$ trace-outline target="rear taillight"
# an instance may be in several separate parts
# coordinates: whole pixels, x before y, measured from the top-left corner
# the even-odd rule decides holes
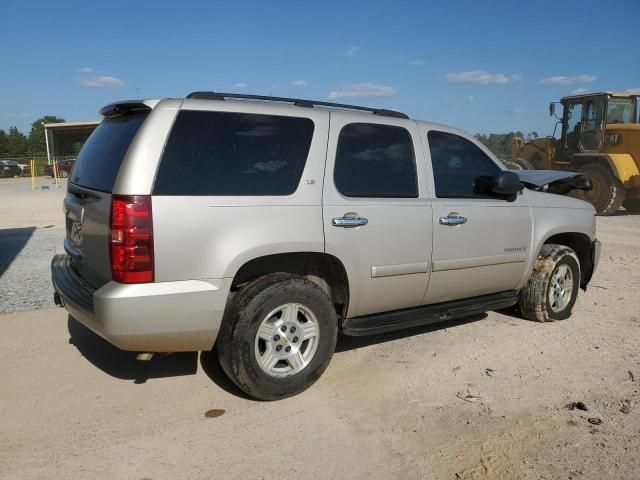
[[[150,196],[135,195],[129,196],[113,195],[112,200],[109,241],[110,247],[112,277],[114,281],[125,283],[136,283],[153,282],[154,278],[153,236],[152,223],[152,205]]]

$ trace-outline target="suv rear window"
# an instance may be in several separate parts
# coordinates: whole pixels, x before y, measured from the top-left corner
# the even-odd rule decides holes
[[[135,134],[146,117],[147,113],[134,115],[115,117],[103,120],[86,141],[76,161],[71,174],[71,182],[88,188],[105,192],[112,192],[117,175],[124,157]]]
[[[297,189],[309,151],[314,129],[313,121],[307,118],[225,112],[193,111],[186,110],[179,113],[167,143],[157,175],[154,190],[155,195],[209,196],[276,195],[290,195]]]

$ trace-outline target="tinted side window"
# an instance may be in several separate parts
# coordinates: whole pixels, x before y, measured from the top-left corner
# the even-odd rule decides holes
[[[309,151],[314,129],[312,120],[304,118],[239,113],[196,111],[181,111],[178,115],[166,145],[155,183],[154,195],[227,195],[231,196],[252,195],[290,195],[297,189]]]
[[[488,183],[481,180],[492,176],[501,169],[481,149],[471,142],[457,135],[438,131],[429,131],[428,136],[434,178],[436,198],[461,198],[484,197],[488,196],[487,187]]]
[[[103,120],[89,137],[82,148],[76,162],[69,163],[74,166],[71,175],[71,182],[92,189],[107,192],[111,192],[124,157],[135,134],[146,117],[146,113],[137,115],[123,116]],[[61,162],[61,167],[67,164]]]
[[[344,196],[355,197],[414,198],[418,196],[417,179],[413,146],[409,132],[405,128],[376,124],[355,123],[344,126],[339,135],[335,163],[334,180],[337,188]]]

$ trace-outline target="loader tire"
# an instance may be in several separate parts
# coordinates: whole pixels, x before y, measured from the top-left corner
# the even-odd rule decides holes
[[[615,214],[620,208],[625,200],[625,191],[622,184],[612,173],[607,167],[599,163],[590,163],[579,168],[577,171],[588,176],[591,180],[592,184],[592,189],[587,191],[581,190],[573,190],[572,196],[591,203],[594,207],[598,215],[607,216]]]

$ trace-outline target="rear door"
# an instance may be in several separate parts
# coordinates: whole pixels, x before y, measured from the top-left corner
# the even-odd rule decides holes
[[[526,269],[532,232],[531,212],[525,192],[511,202],[482,190],[477,179],[482,176],[489,177],[502,170],[476,143],[454,132],[431,130],[424,126],[422,132],[425,143],[429,145],[434,196],[432,200],[434,221],[433,230],[433,268],[425,303],[430,304],[516,289],[522,280]]]
[[[362,115],[332,111],[323,194],[323,214],[326,251],[343,261],[347,274],[350,288],[348,316],[351,317],[420,305],[427,286],[431,248],[431,209],[427,199],[424,166],[422,149],[416,124],[410,121],[374,116],[364,121]]]
[[[111,280],[109,241],[108,237],[110,220],[111,196],[121,164],[134,137],[147,116],[145,112],[129,115],[125,114],[105,119],[90,136],[84,145],[70,174],[67,195],[64,201],[64,208],[66,219],[66,238],[64,242],[65,251],[72,259],[72,266],[88,283],[97,288]]]

